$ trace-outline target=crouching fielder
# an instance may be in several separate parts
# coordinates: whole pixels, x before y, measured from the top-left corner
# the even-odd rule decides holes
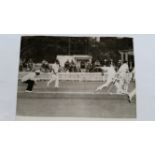
[[[49,87],[51,83],[55,81],[55,88],[59,88],[59,75],[58,74],[59,70],[59,66],[60,68],[59,63],[57,59],[54,64],[52,66],[51,78],[47,83],[47,87]]]
[[[97,87],[96,91],[102,90],[104,88],[109,86],[113,81],[115,77],[116,73],[114,67],[112,65],[109,67],[107,67],[107,78],[105,83],[98,87]]]
[[[25,91],[28,92],[32,92],[34,84],[35,84],[38,79],[37,77],[40,75],[40,71],[38,69],[37,71],[29,73],[22,78],[22,82],[25,83],[27,83],[27,87]]]

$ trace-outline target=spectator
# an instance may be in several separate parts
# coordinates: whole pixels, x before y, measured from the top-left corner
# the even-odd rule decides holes
[[[76,66],[73,60],[72,60],[70,64],[69,71],[71,72],[75,72],[76,68]]]
[[[95,67],[99,67],[100,65],[100,64],[99,60],[96,60],[95,63]]]
[[[28,71],[32,71],[33,69],[33,60],[30,58],[28,61],[27,65],[27,69]]]
[[[77,72],[81,72],[81,68],[79,63],[77,63],[76,66],[76,70]]]
[[[44,60],[42,61],[41,70],[45,72],[51,71],[50,70],[50,69],[48,61]]]
[[[86,65],[86,72],[90,72],[92,68],[92,65],[89,61]]]
[[[81,69],[85,69],[85,61],[81,61]]]
[[[65,63],[65,71],[68,72],[69,72],[70,67],[70,63],[68,59]]]

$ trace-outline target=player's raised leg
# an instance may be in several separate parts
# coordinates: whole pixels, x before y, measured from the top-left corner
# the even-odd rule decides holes
[[[98,87],[97,88],[95,91],[98,91],[103,89],[104,88],[109,86],[112,81],[112,80],[109,79],[106,81],[107,82]]]

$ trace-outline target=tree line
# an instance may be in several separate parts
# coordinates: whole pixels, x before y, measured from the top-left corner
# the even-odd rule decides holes
[[[21,40],[21,52],[20,56],[21,60],[27,60],[32,59],[34,63],[35,62],[40,62],[44,59],[52,63],[55,59],[57,55],[66,55],[85,54],[90,55],[93,57],[93,61],[99,60],[102,63],[105,59],[110,60],[108,59],[113,59],[114,62],[119,60],[120,58],[119,50],[133,50],[133,39],[131,38],[127,38],[107,37],[102,37],[98,39],[94,37],[80,37],[50,36],[23,36]]]

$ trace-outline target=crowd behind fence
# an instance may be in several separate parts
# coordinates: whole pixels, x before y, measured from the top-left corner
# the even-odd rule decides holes
[[[77,65],[74,61],[68,62],[70,61],[66,61],[64,65],[65,66],[60,66],[59,72],[103,72],[102,68],[107,65],[104,65],[104,66],[98,61],[93,62],[95,63],[86,62],[82,64],[80,65],[82,66]],[[20,61],[19,70],[21,72],[28,71],[26,72],[30,71],[39,70],[46,73],[51,72],[52,68],[52,64],[50,63],[47,62],[49,61],[44,60],[40,63],[34,63],[31,58],[30,60],[26,62],[24,61]],[[118,65],[114,64],[113,64],[116,71],[117,71],[121,64],[120,60],[117,64]]]

